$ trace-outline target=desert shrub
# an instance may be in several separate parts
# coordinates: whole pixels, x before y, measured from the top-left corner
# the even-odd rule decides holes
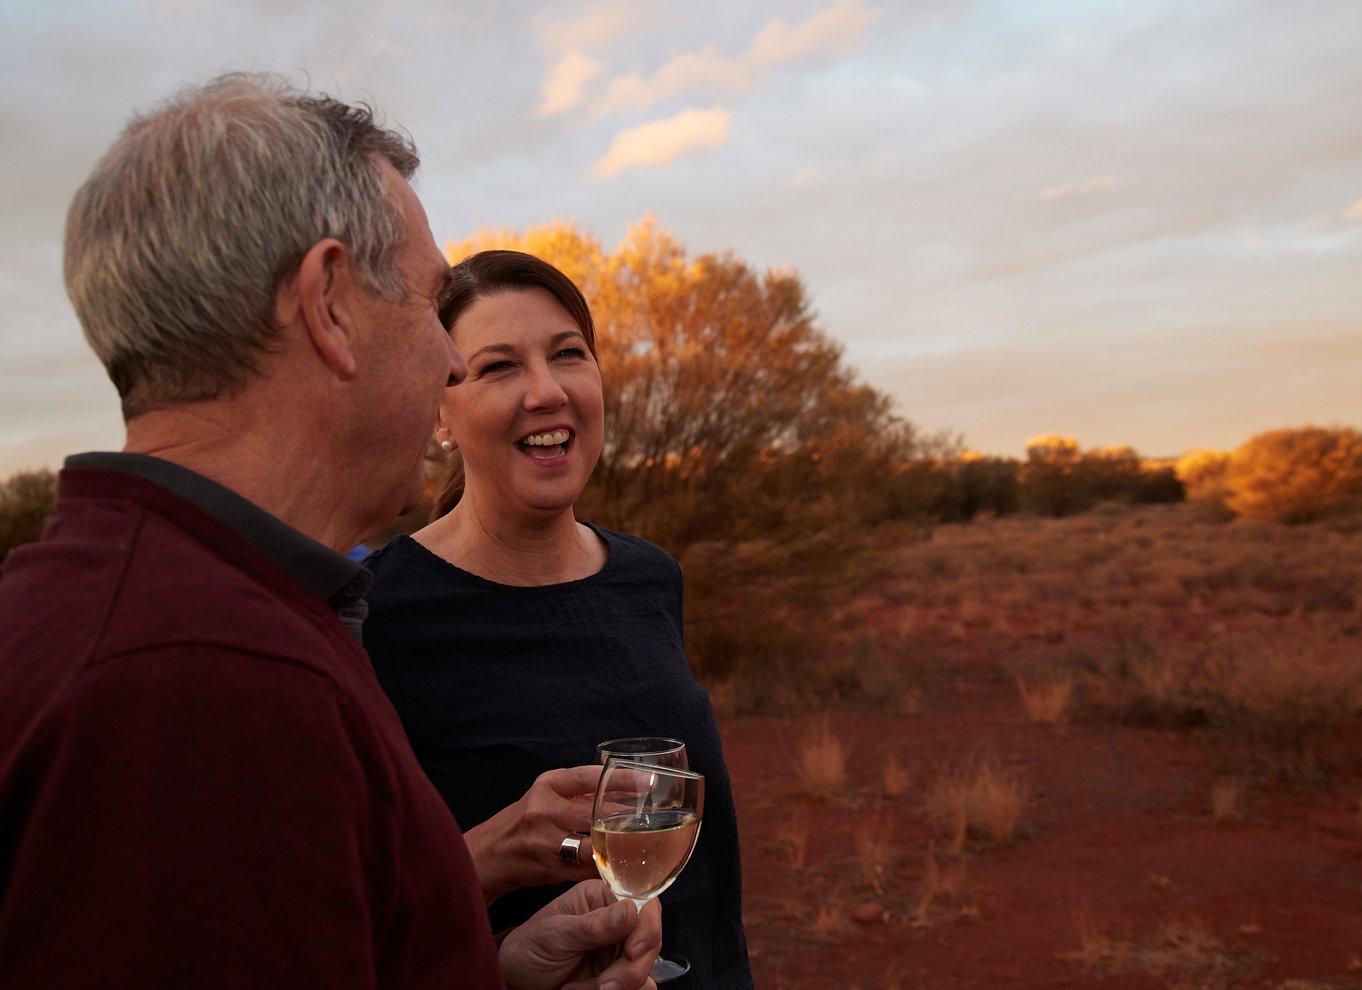
[[[1027,459],[1023,473],[1025,502],[1029,508],[1041,514],[1059,517],[1071,515],[1091,506],[1095,500],[1088,473],[1082,470],[1082,457],[1076,440],[1071,437],[1052,434],[1034,437],[1027,442]]]
[[[1175,465],[1144,462],[1141,466],[1140,474],[1132,493],[1131,501],[1148,504],[1174,503],[1184,501],[1186,497],[1185,487],[1178,477]]]
[[[1318,652],[1297,644],[1264,642],[1256,638],[1237,637],[1215,650],[1208,665],[1213,677],[1207,687],[1211,723],[1250,744],[1260,745],[1297,763],[1319,764],[1329,743],[1347,730],[1351,720],[1362,713],[1362,672],[1353,656]]]
[[[686,636],[688,657],[695,673],[705,684],[727,684],[737,712],[785,710],[810,702],[849,697],[860,690],[859,674],[838,647],[833,614],[856,585],[848,578],[868,552],[865,537],[831,529],[781,541],[709,541],[684,547],[678,555],[686,577]]]
[[[1143,483],[1143,470],[1140,456],[1131,446],[1121,445],[1090,450],[1082,454],[1077,464],[1090,498],[1096,501],[1135,501]]]
[[[1291,523],[1304,523],[1362,508],[1362,434],[1347,428],[1324,429],[1308,426],[1303,428],[1274,430],[1254,437],[1233,452],[1225,470],[1226,505],[1240,517]]]
[[[1094,671],[1090,694],[1106,707],[1130,723],[1169,728],[1204,728],[1222,735],[1264,760],[1287,771],[1329,769],[1329,746],[1346,737],[1356,719],[1362,716],[1362,670],[1355,662],[1355,649],[1319,639],[1303,640],[1299,635],[1270,640],[1258,632],[1247,630],[1195,644],[1160,643],[1146,638],[1134,638]]]
[[[968,521],[982,514],[1001,516],[1016,512],[1021,507],[1021,465],[1011,458],[985,457],[968,451],[959,457],[942,463],[940,467],[940,484],[935,494],[934,514],[940,521],[951,522]]]
[[[1167,728],[1186,728],[1205,725],[1207,720],[1207,700],[1204,688],[1204,652],[1184,645],[1163,644],[1138,633],[1120,640],[1115,649],[1095,662],[1090,670],[1089,694],[1098,705],[1130,724]]]
[[[1197,449],[1185,452],[1176,463],[1175,472],[1184,489],[1187,500],[1230,515],[1227,505],[1228,491],[1225,480],[1230,458],[1229,452]]]
[[[13,548],[38,539],[55,502],[57,482],[55,474],[48,469],[16,473],[0,485],[0,560],[4,559]]]

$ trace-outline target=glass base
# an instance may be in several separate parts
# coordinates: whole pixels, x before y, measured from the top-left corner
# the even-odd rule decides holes
[[[655,983],[660,984],[676,979],[688,973],[691,967],[689,961],[680,957],[669,960],[658,956],[650,970],[649,974]]]

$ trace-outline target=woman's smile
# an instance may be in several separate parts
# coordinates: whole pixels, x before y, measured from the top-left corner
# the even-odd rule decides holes
[[[543,432],[533,433],[516,442],[516,446],[533,459],[539,461],[553,460],[565,456],[571,448],[574,435],[569,429],[559,428]]]

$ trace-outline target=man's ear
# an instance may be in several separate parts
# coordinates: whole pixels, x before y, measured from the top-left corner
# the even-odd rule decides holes
[[[302,322],[312,346],[324,363],[342,380],[352,380],[357,370],[356,352],[359,311],[359,293],[363,291],[356,277],[350,256],[345,246],[333,237],[315,243],[302,258],[295,281],[295,314]]]

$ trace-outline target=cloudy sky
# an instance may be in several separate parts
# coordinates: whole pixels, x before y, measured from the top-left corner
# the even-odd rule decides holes
[[[1362,3],[1346,0],[604,0],[553,3],[524,0],[0,0],[0,477],[85,449],[118,447],[122,433],[113,390],[85,346],[60,284],[61,231],[70,197],[134,108],[146,108],[181,84],[231,68],[276,69],[346,99],[371,101],[415,136],[425,162],[418,184],[438,240],[570,219],[611,246],[648,214],[696,252],[731,249],[758,267],[792,266],[803,275],[825,331],[841,342],[863,379],[895,396],[902,414],[927,431],[950,430],[984,452],[1022,456],[1027,438],[1050,431],[1076,436],[1083,448],[1125,443],[1152,457],[1196,447],[1232,448],[1265,428],[1362,423]]]

